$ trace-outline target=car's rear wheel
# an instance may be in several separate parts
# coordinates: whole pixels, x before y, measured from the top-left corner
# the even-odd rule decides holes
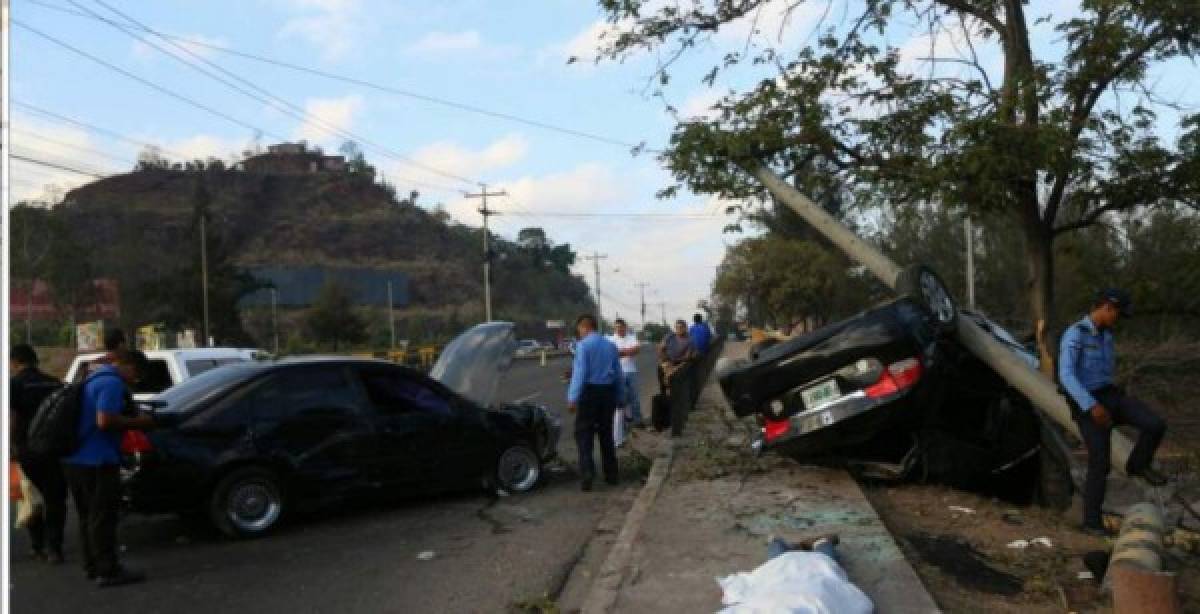
[[[541,477],[541,461],[536,451],[526,444],[520,443],[507,447],[498,458],[496,469],[496,482],[499,487],[509,492],[527,492],[535,486]]]
[[[896,281],[896,293],[901,296],[908,296],[925,306],[933,316],[935,326],[943,333],[952,333],[957,326],[958,308],[950,292],[938,274],[931,268],[925,265],[918,264],[909,266],[901,272]]]
[[[229,537],[255,537],[265,534],[277,525],[283,514],[285,502],[284,492],[277,474],[273,471],[262,467],[243,467],[234,470],[219,481],[211,494],[209,506],[209,517],[216,528]]]

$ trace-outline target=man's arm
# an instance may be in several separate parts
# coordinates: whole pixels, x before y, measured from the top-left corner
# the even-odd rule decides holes
[[[584,346],[580,343],[576,348],[568,391],[567,397],[569,410],[574,411],[580,397],[583,389],[586,365]]]
[[[1060,382],[1070,397],[1085,413],[1098,403],[1078,379],[1077,372],[1079,365],[1079,360],[1082,354],[1083,341],[1081,332],[1075,326],[1071,326],[1064,335],[1061,346],[1058,369]]]
[[[623,371],[620,365],[620,359],[619,354],[614,354],[610,367],[618,380],[616,384],[616,403],[618,407],[624,406],[626,402],[626,394],[623,376]]]

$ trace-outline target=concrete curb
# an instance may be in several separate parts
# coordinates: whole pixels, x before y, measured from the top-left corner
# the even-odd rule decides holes
[[[670,444],[666,451],[653,462],[647,481],[627,514],[621,529],[585,599],[581,610],[582,614],[606,614],[612,610],[631,562],[633,545],[638,536],[640,529],[667,477],[673,460],[674,446]]]

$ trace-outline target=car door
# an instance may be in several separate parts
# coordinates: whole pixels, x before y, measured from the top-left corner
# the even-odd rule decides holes
[[[461,424],[457,398],[443,388],[415,373],[387,366],[368,366],[358,370],[365,391],[375,412],[379,437],[378,473],[380,481],[388,484],[438,489],[451,483],[461,481],[472,469],[463,465]]]
[[[378,448],[375,428],[359,388],[354,383],[346,366],[334,363],[288,367],[270,375],[256,390],[251,401],[253,407],[255,445],[263,455],[282,460],[293,469],[294,486],[302,494],[322,497],[363,489],[375,484],[370,475],[370,465]]]

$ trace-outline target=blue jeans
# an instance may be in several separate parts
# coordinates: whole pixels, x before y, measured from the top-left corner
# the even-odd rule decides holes
[[[625,395],[626,405],[630,410],[630,417],[634,423],[638,423],[642,422],[643,418],[641,411],[639,388],[637,378],[637,372],[627,372],[623,374],[625,389]]]

